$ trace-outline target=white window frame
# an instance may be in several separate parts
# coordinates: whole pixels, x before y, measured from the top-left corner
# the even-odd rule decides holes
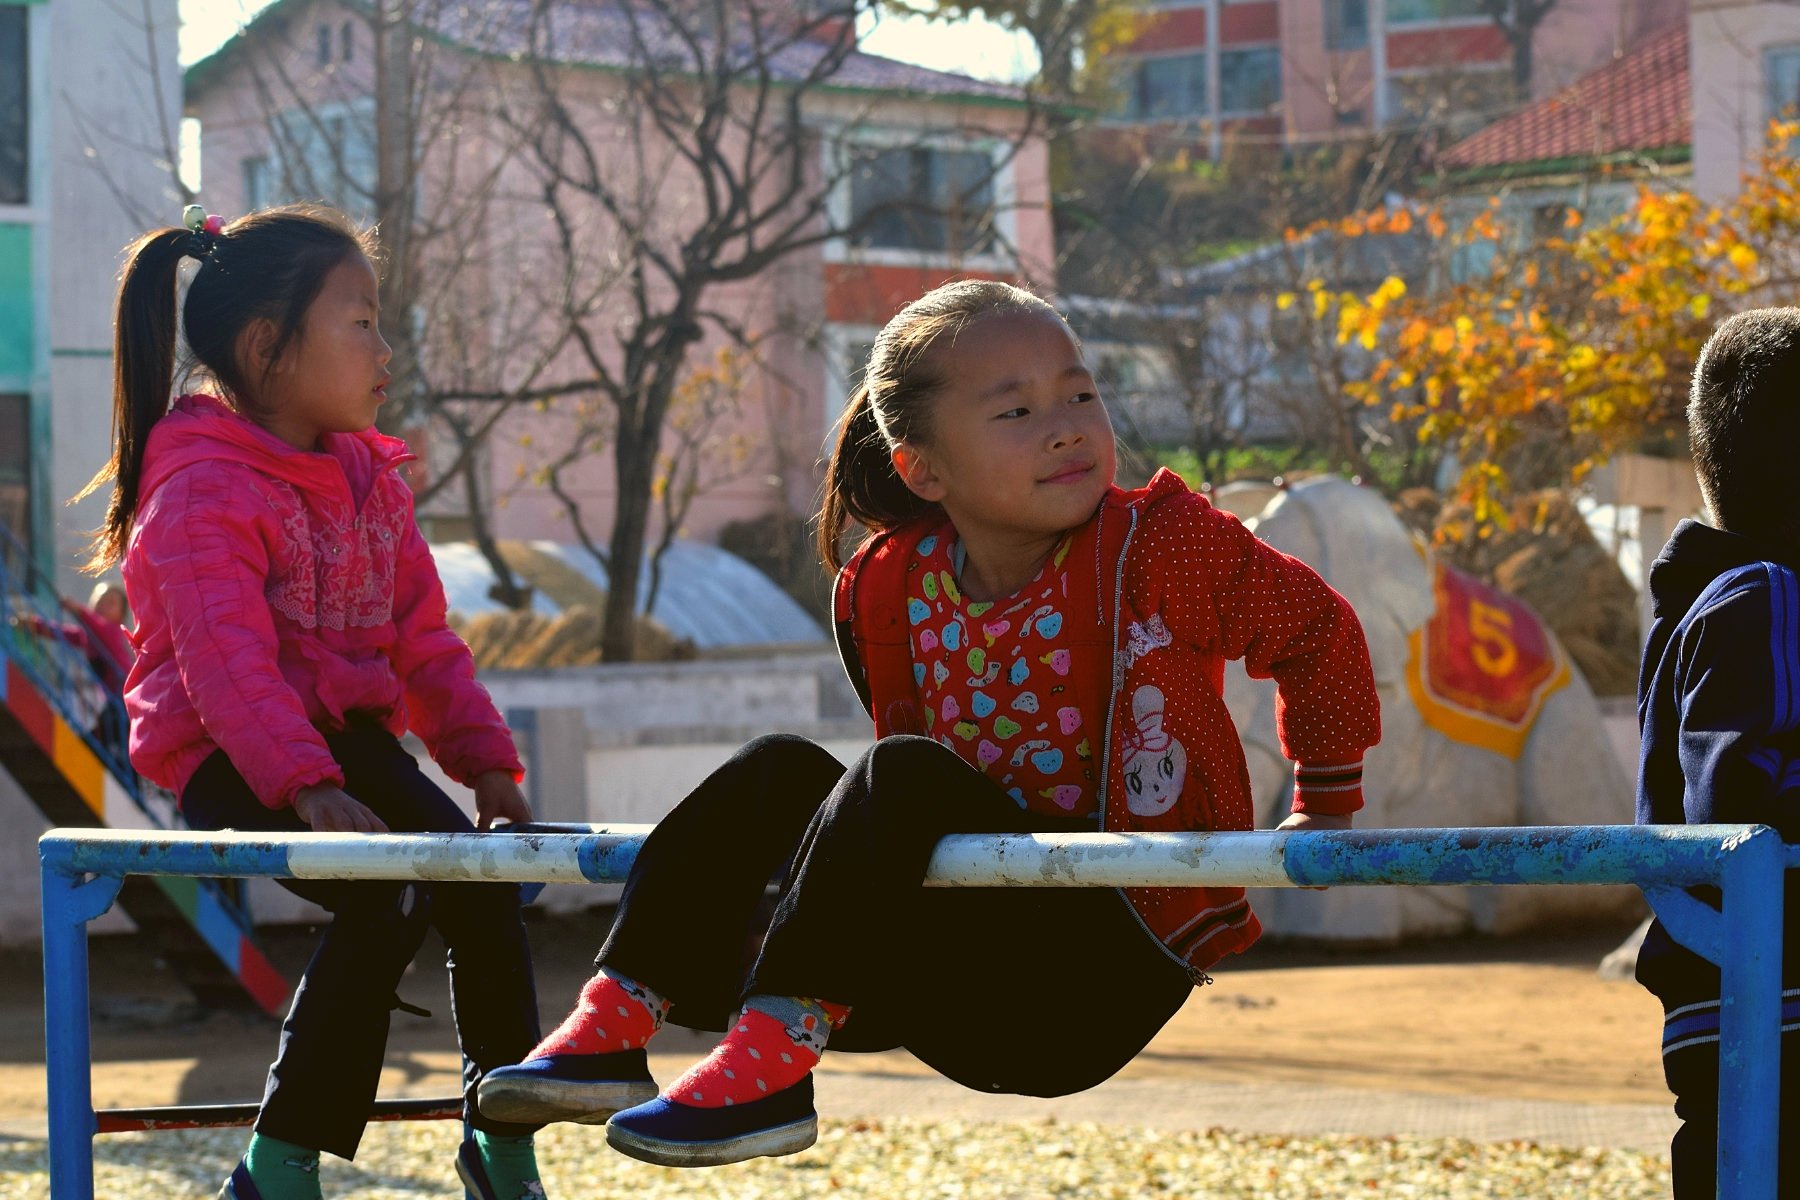
[[[1800,42],[1783,42],[1763,46],[1761,53],[1761,65],[1762,69],[1761,88],[1765,123],[1779,119],[1782,113],[1773,105],[1772,78],[1772,69],[1775,58],[1790,56],[1800,61]],[[1791,103],[1800,108],[1800,95],[1796,95]]]
[[[880,331],[879,326],[849,323],[828,323],[823,327],[821,341],[823,379],[821,436],[829,440],[853,390],[849,379],[859,364],[853,361],[852,345],[874,342]]]
[[[372,211],[364,212],[358,206],[373,203],[372,198],[359,195],[340,198],[289,195],[283,183],[288,178],[287,145],[288,139],[273,125],[291,117],[311,135],[310,121],[304,109],[297,107],[275,115],[271,122],[266,155],[271,173],[271,184],[277,194],[272,198],[275,204],[289,203],[297,199],[325,199],[357,218],[372,218]],[[346,100],[326,102],[313,106],[312,119],[322,124],[341,117],[346,121],[346,130],[361,122],[369,131],[370,169],[379,170],[374,130],[375,102],[371,95]],[[347,187],[351,192],[372,191],[377,180],[370,178],[365,189],[356,181],[347,181]]]
[[[1016,157],[1009,160],[1009,146],[997,138],[961,135],[953,132],[861,126],[827,130],[823,148],[826,177],[832,182],[827,197],[827,213],[835,229],[848,227],[852,211],[849,153],[858,149],[923,148],[954,152],[986,152],[991,163],[995,237],[992,250],[967,254],[944,251],[852,246],[848,238],[837,236],[825,240],[822,251],[825,262],[833,264],[921,267],[950,266],[996,272],[1016,272],[1017,216]]]

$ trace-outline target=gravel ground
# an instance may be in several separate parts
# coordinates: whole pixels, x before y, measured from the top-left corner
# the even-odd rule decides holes
[[[539,1135],[539,1156],[552,1197],[598,1200],[705,1196],[710,1200],[857,1200],[1031,1200],[1068,1196],[1094,1200],[1329,1200],[1340,1197],[1646,1200],[1667,1195],[1667,1160],[1619,1150],[1563,1150],[1526,1143],[1482,1144],[1453,1139],[1254,1136],[1223,1132],[1163,1133],[1091,1124],[866,1121],[824,1121],[819,1145],[804,1154],[706,1171],[682,1171],[639,1164],[607,1150],[599,1131],[562,1124]],[[108,1136],[97,1140],[96,1195],[104,1200],[210,1200],[247,1136],[240,1130]],[[324,1192],[334,1200],[461,1200],[451,1163],[459,1131],[441,1123],[372,1126],[355,1165],[328,1158],[323,1169]],[[24,1139],[0,1143],[0,1200],[39,1200],[48,1193],[45,1143]]]

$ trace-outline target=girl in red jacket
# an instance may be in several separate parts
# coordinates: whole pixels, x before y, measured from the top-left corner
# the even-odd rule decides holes
[[[821,553],[834,568],[849,519],[872,531],[837,577],[836,618],[841,655],[875,723],[876,745],[848,769],[802,738],[770,737],[749,744],[660,822],[638,856],[598,966],[572,1015],[519,1066],[491,1071],[479,1094],[484,1112],[514,1120],[607,1120],[607,1141],[631,1156],[678,1166],[797,1152],[816,1137],[810,1072],[824,1049],[907,1049],[949,1077],[977,1090],[1055,1096],[1099,1084],[1138,1053],[1221,957],[1250,945],[1260,931],[1240,889],[924,889],[920,882],[938,838],[961,832],[1247,830],[1253,821],[1246,764],[1221,696],[1226,658],[1279,681],[1282,742],[1297,763],[1290,827],[1344,828],[1361,802],[1361,759],[1379,735],[1378,703],[1362,630],[1348,604],[1306,566],[1268,547],[1164,471],[1138,492],[1116,488],[1113,431],[1076,337],[1046,302],[1005,283],[947,284],[907,306],[881,331],[841,426],[820,516]],[[664,1020],[729,1031],[714,1052],[658,1094],[642,1049]],[[765,885],[785,867],[779,903],[753,962],[743,952]]]
[[[475,675],[469,650],[446,625],[446,600],[398,468],[412,457],[403,444],[372,429],[388,383],[389,348],[380,335],[373,239],[328,209],[305,206],[262,211],[227,224],[190,207],[187,228],[149,232],[130,248],[116,311],[114,458],[87,490],[114,484],[92,567],[122,562],[138,652],[125,683],[133,766],[176,793],[191,827],[274,831],[465,832],[476,828],[396,740],[410,725],[449,775],[474,789],[479,826],[531,817],[518,785],[523,772],[508,730]],[[456,1162],[465,1185],[484,1200],[541,1196],[531,1139],[536,1127],[482,1118],[472,1101],[487,1069],[515,1061],[539,1039],[534,988],[516,884],[286,883],[335,914],[292,1000],[249,1148],[220,1193],[236,1200],[318,1200],[320,1151],[353,1158],[375,1095],[397,983],[432,925],[448,945],[455,1024],[466,1060],[466,1111],[474,1127]],[[199,260],[181,312],[181,331],[208,392],[170,400],[175,365],[177,275],[186,259]]]

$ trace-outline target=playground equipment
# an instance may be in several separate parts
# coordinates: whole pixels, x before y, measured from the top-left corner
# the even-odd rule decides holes
[[[12,533],[0,522],[0,764],[51,823],[64,826],[105,826],[147,830],[172,828],[179,823],[171,802],[159,801],[125,761],[121,746],[96,734],[108,720],[121,731],[126,725],[121,697],[103,683],[83,650],[69,640],[61,597]],[[255,945],[249,916],[233,894],[215,879],[160,876],[132,879],[118,896],[120,906],[144,935],[155,942],[178,976],[203,1003],[218,1007],[253,1007],[275,1015],[283,1010],[290,986]]]
[[[1636,885],[1678,939],[1722,968],[1719,1194],[1725,1200],[1774,1200],[1776,1189],[1783,912],[1778,902],[1786,869],[1800,866],[1800,854],[1764,826],[1587,826],[1186,834],[959,835],[942,839],[927,871],[927,886],[1244,886],[1290,888],[1347,885]],[[86,924],[108,909],[128,875],[179,878],[226,876],[310,879],[479,880],[549,883],[613,882],[624,878],[649,827],[526,827],[498,834],[388,835],[309,834],[269,837],[250,834],[53,829],[41,839],[51,1200],[93,1200],[93,1136],[114,1125],[92,1108]],[[1718,911],[1682,890],[1707,884],[1721,890]],[[154,1112],[140,1109],[138,1128],[153,1127]]]

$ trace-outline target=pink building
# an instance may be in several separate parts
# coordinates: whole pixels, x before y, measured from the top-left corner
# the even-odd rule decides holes
[[[1718,202],[1738,193],[1744,172],[1753,170],[1766,143],[1769,122],[1777,119],[1792,120],[1800,115],[1800,6],[1778,0],[1693,0],[1690,31],[1693,60],[1694,188],[1704,198]]]
[[[1141,32],[1126,51],[1124,124],[1154,126],[1216,156],[1225,138],[1260,138],[1280,144],[1316,142],[1433,119],[1467,132],[1518,107],[1513,47],[1479,0],[1146,0]],[[1549,96],[1640,40],[1643,35],[1684,16],[1687,0],[1559,0],[1532,36],[1530,100]]]
[[[821,82],[799,83],[826,48],[801,40],[771,60],[778,87],[763,96],[799,95],[809,147],[801,198],[821,202],[806,228],[821,238],[750,277],[710,285],[689,366],[728,377],[732,404],[700,422],[705,484],[680,533],[710,539],[724,523],[781,509],[809,512],[820,476],[818,460],[866,343],[899,305],[946,278],[973,274],[1053,285],[1047,153],[1017,90],[852,51]],[[535,93],[532,46],[550,45],[548,76],[611,186],[643,198],[643,234],[674,254],[709,202],[671,149],[628,137],[631,22],[653,19],[632,0],[568,0],[547,9],[557,34],[548,44],[526,40],[535,5],[526,0],[457,8],[416,0],[410,42],[422,161],[415,194],[423,222],[440,230],[424,258],[420,331],[428,375],[477,392],[592,378],[593,366],[555,334],[551,294],[590,288],[589,332],[602,362],[616,365],[623,352],[611,338],[633,303],[619,223],[597,208],[579,211],[565,248],[546,202],[542,166],[527,152],[544,127],[520,123]],[[375,39],[366,8],[337,0],[274,0],[241,35],[187,73],[187,110],[202,126],[202,201],[225,215],[294,198],[322,198],[370,216],[377,160]],[[578,390],[567,395],[508,413],[485,446],[480,475],[497,537],[573,540],[564,507],[540,473],[585,427]],[[603,444],[562,476],[561,489],[579,505],[584,525],[604,542],[617,496],[610,450]],[[461,487],[447,489],[422,510],[430,537],[449,540],[466,534],[468,511]],[[429,469],[449,461],[449,443],[414,432]],[[774,22],[821,7],[783,0]],[[728,324],[753,341],[754,352],[733,351]],[[746,84],[741,109],[747,115],[758,94]]]

